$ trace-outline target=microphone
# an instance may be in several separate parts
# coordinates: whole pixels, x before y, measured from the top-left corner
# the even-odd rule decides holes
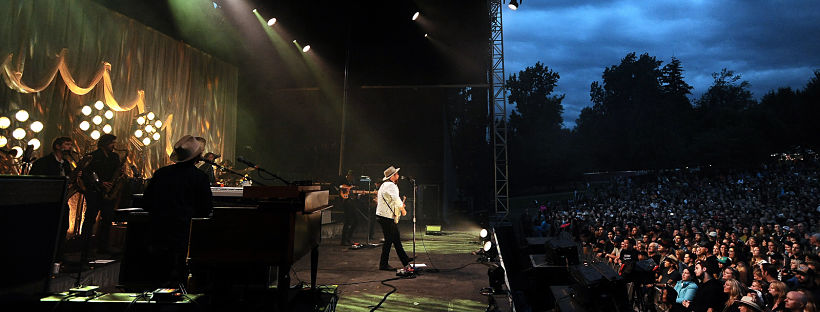
[[[242,156],[238,156],[237,159],[237,161],[241,162],[246,165],[250,167],[258,169],[259,167],[252,162],[249,161]]]

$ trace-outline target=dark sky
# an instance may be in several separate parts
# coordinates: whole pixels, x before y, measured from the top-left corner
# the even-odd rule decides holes
[[[615,65],[629,52],[646,53],[667,64],[674,56],[682,61],[686,81],[694,87],[691,99],[697,99],[713,82],[711,74],[725,68],[732,70],[750,83],[754,97],[759,99],[768,92],[779,87],[803,88],[815,69],[820,68],[820,1],[812,0],[743,1],[699,0],[602,1],[584,0],[530,0],[524,1],[517,12],[504,7],[503,15],[505,64],[507,77],[540,61],[561,75],[556,92],[566,94],[563,117],[565,126],[573,127],[582,108],[589,105],[589,86],[592,81],[599,81],[605,67]]]

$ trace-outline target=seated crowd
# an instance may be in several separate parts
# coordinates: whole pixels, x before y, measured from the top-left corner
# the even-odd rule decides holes
[[[528,236],[549,236],[566,230],[581,243],[585,254],[611,262],[629,284],[630,299],[638,310],[649,311],[816,311],[816,298],[820,297],[817,267],[820,262],[820,235],[818,229],[820,218],[820,176],[816,160],[763,165],[752,171],[719,172],[700,170],[683,170],[625,178],[617,178],[601,188],[588,187],[572,200],[539,206],[534,218],[528,212],[522,215],[521,221]]]

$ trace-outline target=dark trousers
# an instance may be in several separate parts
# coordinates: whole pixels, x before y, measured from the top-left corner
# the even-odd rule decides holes
[[[98,192],[88,192],[86,195],[86,210],[82,226],[82,236],[86,241],[86,245],[88,248],[93,233],[98,211],[102,217],[96,234],[96,246],[98,250],[104,250],[108,249],[108,239],[113,212],[114,202],[109,200],[104,199],[103,194]]]
[[[410,262],[408,256],[404,250],[400,240],[400,234],[396,224],[393,219],[377,216],[378,221],[382,228],[385,240],[383,246],[379,265],[381,267],[385,267],[389,266],[388,262],[391,245],[395,245],[396,252],[403,266],[407,266]]]
[[[342,205],[344,212],[344,222],[342,234],[342,244],[350,244],[353,233],[358,225],[359,219],[358,202],[354,199],[351,198],[342,200]]]

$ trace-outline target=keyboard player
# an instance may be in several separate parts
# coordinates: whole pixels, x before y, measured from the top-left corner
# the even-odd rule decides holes
[[[203,138],[185,135],[175,144],[171,158],[174,164],[160,168],[153,175],[144,193],[144,209],[150,213],[150,252],[156,268],[145,274],[151,274],[158,287],[177,287],[184,284],[187,274],[185,262],[187,250],[189,228],[192,217],[208,217],[213,210],[212,195],[207,175],[195,167],[204,149],[205,142]]]

